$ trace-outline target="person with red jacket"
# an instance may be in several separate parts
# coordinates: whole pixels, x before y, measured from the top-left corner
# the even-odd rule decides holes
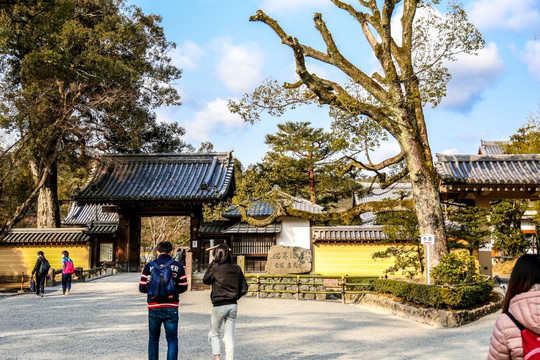
[[[508,314],[510,314],[520,323],[526,328],[535,333],[540,335],[540,255],[527,254],[520,257],[516,262],[511,274],[507,290],[503,301],[502,314],[497,317],[491,340],[488,356],[488,360],[523,360],[524,356],[524,351],[522,341],[521,331]]]
[[[178,320],[179,294],[185,292],[188,287],[188,281],[182,264],[172,259],[173,247],[170,242],[164,241],[157,244],[157,253],[158,257],[153,261],[145,265],[139,283],[139,291],[147,294],[149,332],[148,355],[148,360],[157,360],[159,352],[159,342],[161,326],[163,324],[168,344],[167,360],[176,360],[178,357]],[[152,279],[152,268],[157,266],[160,267],[170,267],[176,291],[172,295],[163,298],[157,297],[153,298],[148,292],[148,287]]]

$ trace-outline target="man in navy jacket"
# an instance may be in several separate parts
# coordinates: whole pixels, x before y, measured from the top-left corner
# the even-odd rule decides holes
[[[153,299],[149,294],[147,297],[148,306],[149,332],[148,355],[149,360],[158,359],[159,349],[159,341],[161,326],[163,323],[168,344],[167,360],[176,360],[178,357],[178,314],[179,298],[178,294],[185,292],[188,287],[188,283],[183,264],[174,260],[170,265],[176,287],[176,291],[170,299]],[[158,257],[153,261],[158,265],[162,266],[172,260],[173,248],[171,242],[165,241],[157,244],[157,251]],[[144,266],[139,285],[139,290],[143,293],[148,293],[148,280],[151,279],[152,265],[149,263]]]

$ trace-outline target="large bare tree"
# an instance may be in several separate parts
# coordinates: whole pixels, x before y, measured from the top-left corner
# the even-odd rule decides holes
[[[238,102],[230,101],[231,111],[241,114],[247,122],[258,120],[262,109],[266,109],[270,114],[279,115],[288,107],[312,103],[328,105],[335,121],[357,119],[359,127],[365,119],[374,122],[396,139],[401,149],[400,153],[379,163],[371,163],[369,154],[364,158],[351,157],[349,167],[373,171],[378,175],[384,185],[408,176],[411,182],[414,199],[414,209],[418,216],[420,234],[435,234],[436,242],[431,248],[431,264],[436,266],[441,256],[449,252],[438,188],[438,178],[434,166],[429,143],[424,113],[425,104],[438,105],[445,94],[446,85],[450,78],[445,62],[455,60],[459,53],[474,53],[483,47],[484,43],[479,32],[468,20],[465,12],[459,3],[450,0],[445,12],[441,14],[439,1],[400,0],[360,0],[353,2],[331,0],[336,7],[344,11],[344,16],[352,16],[358,24],[358,41],[362,38],[369,44],[381,70],[370,75],[342,54],[320,12],[314,14],[314,24],[325,44],[327,49],[316,49],[305,44],[301,40],[287,33],[276,21],[260,9],[250,20],[265,23],[275,32],[283,44],[291,48],[299,81],[278,86],[272,81],[268,81]],[[306,65],[306,57],[336,67],[344,74],[347,81],[323,78],[311,72]],[[388,175],[385,168],[402,164],[401,171]]]

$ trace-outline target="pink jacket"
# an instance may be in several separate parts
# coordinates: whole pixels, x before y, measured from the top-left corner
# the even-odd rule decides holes
[[[503,314],[497,317],[491,340],[488,357],[488,360],[503,360],[507,359],[518,360],[523,360],[523,350],[520,330],[517,327],[507,315]],[[537,283],[530,291],[517,295],[511,299],[509,307],[509,312],[522,324],[536,334],[540,334],[540,287]]]

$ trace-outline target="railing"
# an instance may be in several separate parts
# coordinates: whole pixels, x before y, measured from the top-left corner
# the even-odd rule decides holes
[[[84,281],[101,276],[117,274],[118,270],[118,262],[105,262],[100,266],[85,270],[82,270],[82,277],[81,281]]]
[[[358,277],[336,276],[298,275],[246,275],[246,279],[250,287],[248,292],[255,293],[258,299],[264,293],[294,294],[299,301],[303,294],[324,295],[325,300],[327,295],[340,295],[342,303],[345,303],[346,295],[355,295],[369,293],[371,286],[371,280],[376,277]],[[291,279],[287,281],[270,281],[273,279]],[[320,289],[318,290],[305,290],[305,287],[310,287]],[[270,284],[271,289],[267,289]]]

